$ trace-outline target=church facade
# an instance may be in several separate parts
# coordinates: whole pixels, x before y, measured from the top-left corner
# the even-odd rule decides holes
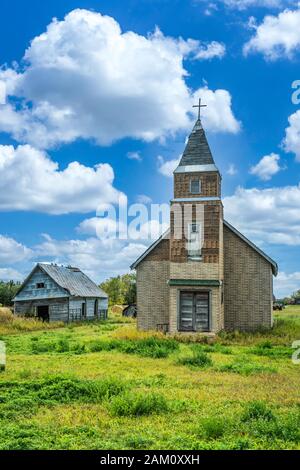
[[[268,256],[224,219],[221,195],[221,176],[212,156],[200,119],[198,119],[190,135],[180,162],[174,173],[174,196],[171,201],[170,214],[170,229],[149,247],[131,266],[137,272],[137,316],[138,328],[142,330],[161,330],[171,332],[191,332],[214,333],[224,330],[254,331],[262,327],[268,328],[272,327],[273,277],[277,275],[277,264]]]

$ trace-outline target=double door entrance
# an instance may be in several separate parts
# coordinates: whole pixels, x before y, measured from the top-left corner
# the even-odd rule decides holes
[[[179,327],[180,331],[189,331],[206,332],[210,330],[210,318],[209,297],[209,292],[204,292],[200,291],[196,292],[192,291],[181,291],[180,294],[179,319]]]

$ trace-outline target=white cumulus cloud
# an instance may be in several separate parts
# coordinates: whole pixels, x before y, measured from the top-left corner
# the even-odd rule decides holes
[[[170,178],[173,177],[173,173],[177,166],[178,166],[181,157],[177,159],[167,160],[163,160],[165,159],[161,156],[157,156],[158,167],[158,171],[163,175]]]
[[[239,133],[242,124],[236,119],[232,111],[232,98],[228,90],[220,89],[213,91],[206,86],[204,86],[194,92],[193,98],[194,102],[198,102],[199,97],[202,99],[202,103],[208,106],[202,112],[201,117],[205,130],[216,132],[222,132]],[[197,111],[194,109],[195,117],[197,116]]]
[[[272,153],[269,155],[267,155],[263,157],[262,158],[256,165],[251,167],[250,172],[251,174],[255,175],[259,178],[264,181],[268,181],[269,180],[282,169],[279,164],[280,160],[280,156],[278,154]]]
[[[236,166],[232,163],[231,164],[230,163],[226,173],[231,176],[235,176],[237,174],[237,170]]]
[[[279,272],[277,277],[274,280],[274,289],[276,293],[276,298],[282,298],[286,296],[289,296],[300,289],[300,272],[295,272],[289,273],[283,272]]]
[[[300,162],[300,110],[291,115],[288,120],[290,125],[286,129],[286,133],[285,138],[283,142],[284,147],[287,152],[293,152],[296,156],[296,160]]]
[[[253,52],[262,53],[266,59],[275,60],[284,57],[291,58],[299,51],[300,45],[300,8],[294,10],[287,9],[279,13],[278,16],[269,15],[264,18],[261,24],[257,26],[252,19],[250,24],[255,30],[253,37],[244,45],[244,52],[246,55]]]
[[[223,58],[226,52],[226,48],[225,45],[221,43],[216,41],[212,41],[211,43],[205,44],[200,45],[198,51],[195,55],[195,59],[202,60],[208,60],[214,58]]]
[[[101,145],[129,136],[149,141],[167,136],[181,129],[187,129],[191,125],[189,112],[193,103],[193,96],[185,80],[188,73],[184,65],[184,59],[206,58],[222,54],[222,48],[215,42],[205,46],[199,40],[166,37],[157,29],[154,33],[143,36],[131,31],[122,31],[120,25],[111,17],[82,9],[76,9],[67,14],[62,21],[55,19],[49,24],[46,31],[33,39],[25,54],[23,69],[0,69],[0,82],[6,83],[6,104],[0,105],[0,130],[11,134],[17,141],[28,143],[40,148],[48,148],[59,144],[71,142],[79,138],[91,139]],[[209,112],[212,117],[206,121],[209,127],[235,133],[237,125],[231,109],[231,96],[226,90],[215,90],[217,101],[211,99]],[[224,107],[220,108],[219,93]],[[16,97],[19,105],[15,104]]]
[[[116,203],[123,194],[118,191],[113,187],[114,173],[112,167],[108,164],[99,164],[94,167],[85,166],[76,161],[71,162],[65,169],[60,170],[58,164],[50,159],[45,152],[35,149],[29,145],[12,146],[0,145],[0,169],[1,173],[0,184],[0,210],[19,210],[24,211],[28,210],[44,212],[55,214],[62,214],[72,212],[86,212],[95,211],[100,204]]]
[[[95,281],[99,282],[109,277],[128,272],[131,264],[145,251],[147,245],[142,243],[125,241],[116,239],[100,239],[95,237],[91,237],[83,240],[79,239],[61,240],[57,240],[45,235],[42,243],[35,247],[36,256],[34,260],[45,259],[45,252],[49,261],[67,265],[70,264],[79,267]]]
[[[293,246],[300,245],[300,185],[294,186],[276,187],[265,189],[260,189],[256,188],[246,189],[239,187],[233,195],[224,198],[225,218],[226,219],[252,240],[258,244],[280,244]]]
[[[22,281],[24,278],[23,274],[16,270],[12,268],[0,268],[0,281],[11,281],[9,280],[18,281]]]
[[[0,235],[0,264],[8,264],[20,262],[29,259],[32,255],[32,250],[21,243],[18,242],[12,238],[4,235]]]

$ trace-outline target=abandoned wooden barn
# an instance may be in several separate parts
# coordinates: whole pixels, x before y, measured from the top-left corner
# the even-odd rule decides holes
[[[69,266],[67,267],[54,264],[38,263],[25,280],[14,299],[14,311],[16,315],[32,315],[44,321],[58,321],[69,322],[83,320],[91,320],[99,318],[106,318],[108,309],[108,295],[101,289],[87,276],[78,268]]]

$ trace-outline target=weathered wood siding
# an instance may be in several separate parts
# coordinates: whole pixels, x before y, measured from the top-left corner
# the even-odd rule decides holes
[[[59,321],[68,322],[68,308],[69,302],[68,298],[60,298],[58,299],[41,299],[29,301],[19,301],[15,302],[14,310],[15,314],[20,316],[29,315],[37,316],[37,306],[49,306],[49,322]]]
[[[68,296],[67,292],[62,288],[57,285],[50,277],[39,268],[36,269],[36,270],[27,282],[16,296],[15,298],[17,301],[28,300],[41,299],[62,298]],[[42,288],[37,288],[37,283],[44,283],[46,287]]]
[[[98,309],[96,315],[96,317],[103,318],[107,316],[108,306],[108,299],[104,298],[97,298],[99,299],[93,298],[70,298],[69,302],[70,320],[72,320],[72,316],[75,316],[75,320],[79,320],[79,316],[82,315],[82,303],[86,304],[86,319],[95,319],[95,301],[98,300]]]

